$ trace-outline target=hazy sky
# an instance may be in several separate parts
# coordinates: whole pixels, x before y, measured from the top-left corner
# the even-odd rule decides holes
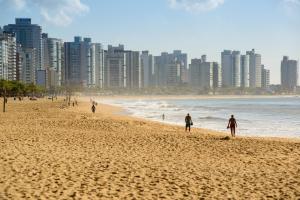
[[[30,17],[34,23],[42,25],[43,31],[49,33],[50,37],[62,38],[66,41],[72,41],[75,34],[92,38],[94,42],[99,42],[105,45],[110,44],[116,45],[120,43],[125,45],[125,49],[140,50],[149,50],[152,54],[157,55],[164,51],[170,52],[175,49],[180,49],[189,54],[189,59],[199,57],[203,54],[207,54],[209,61],[220,61],[220,54],[224,49],[239,50],[243,53],[248,50],[255,48],[257,52],[262,54],[262,61],[271,71],[271,83],[280,83],[280,62],[283,55],[287,55],[296,60],[300,59],[300,0],[0,0],[0,26],[14,22],[14,17]]]

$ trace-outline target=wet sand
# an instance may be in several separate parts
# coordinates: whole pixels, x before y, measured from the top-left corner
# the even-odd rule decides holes
[[[0,199],[300,199],[300,140],[276,139],[240,138],[224,140],[225,135],[202,129],[193,129],[191,134],[186,133],[182,127],[167,125],[124,116],[118,115],[118,108],[99,104],[95,115],[91,113],[89,103],[80,102],[78,107],[65,108],[62,101],[40,100],[34,102],[26,101],[22,102],[9,100],[7,113],[0,113]]]

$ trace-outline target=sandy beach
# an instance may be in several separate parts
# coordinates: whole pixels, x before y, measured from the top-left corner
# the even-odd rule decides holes
[[[54,101],[43,99],[31,102],[27,100],[22,102],[9,100],[6,113],[0,113],[0,199],[141,199],[300,199],[300,141],[296,139],[248,138],[241,137],[224,141],[225,134],[201,129],[193,129],[191,133],[186,133],[183,127],[172,126],[130,117],[118,115],[119,109],[114,107],[103,105],[97,105],[96,115],[90,112],[90,103],[79,101],[79,106],[66,108],[61,100]]]

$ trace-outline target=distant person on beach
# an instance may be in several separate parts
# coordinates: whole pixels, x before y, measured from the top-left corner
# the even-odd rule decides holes
[[[162,119],[164,122],[165,118],[165,114],[162,115]]]
[[[191,116],[190,117],[189,112],[185,118],[186,127],[185,130],[187,131],[188,127],[189,129],[189,133],[191,129],[191,127],[193,124]]]
[[[231,119],[230,117],[227,128],[228,130],[230,127],[232,137],[235,137],[235,130],[237,126],[237,123],[235,117],[234,119],[234,115],[231,115]]]
[[[92,108],[92,112],[95,113],[96,109],[95,105],[93,103],[91,110]]]

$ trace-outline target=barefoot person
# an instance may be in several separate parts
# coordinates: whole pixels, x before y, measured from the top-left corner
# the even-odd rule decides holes
[[[231,119],[230,117],[227,128],[228,130],[230,127],[232,137],[235,137],[235,130],[237,126],[237,123],[235,117],[234,119],[234,115],[231,115]]]
[[[189,116],[189,112],[185,118],[186,127],[185,130],[186,132],[188,128],[189,130],[190,133],[191,125],[193,125],[192,119],[190,115]]]

